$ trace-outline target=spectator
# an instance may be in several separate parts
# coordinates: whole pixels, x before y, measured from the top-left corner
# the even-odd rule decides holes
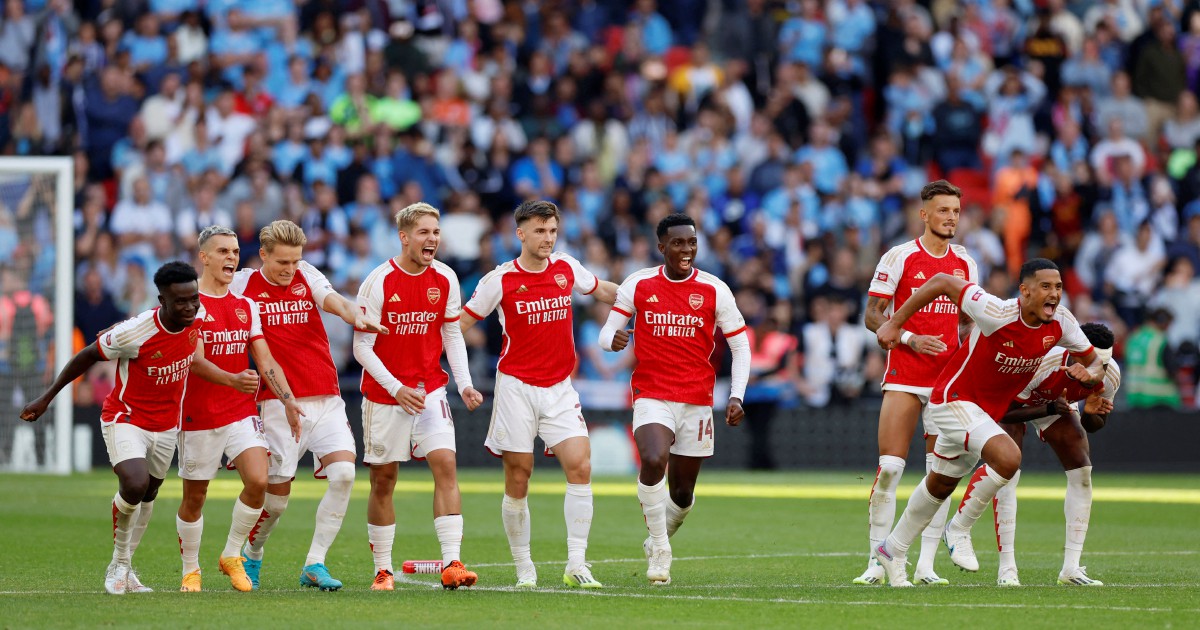
[[[1162,286],[1156,292],[1148,304],[1149,308],[1162,308],[1171,314],[1172,320],[1166,332],[1167,343],[1177,354],[1185,344],[1190,344],[1194,351],[1200,344],[1200,280],[1196,279],[1195,270],[1190,259],[1186,257],[1174,258],[1170,265]]]
[[[1132,76],[1133,92],[1143,99],[1147,121],[1149,140],[1156,140],[1164,122],[1175,116],[1175,105],[1187,85],[1185,61],[1175,44],[1175,26],[1169,21],[1165,20],[1153,28],[1154,39],[1140,52]]]
[[[945,174],[957,168],[978,169],[983,167],[978,151],[983,131],[982,115],[974,105],[964,100],[959,78],[951,76],[947,80],[948,98],[933,109],[933,117],[937,124],[933,134],[934,159]]]
[[[105,287],[99,270],[95,267],[88,267],[84,275],[81,287],[76,293],[74,309],[74,326],[79,330],[84,341],[89,342],[96,339],[101,331],[126,318],[128,314],[118,309],[112,295]]]
[[[865,336],[861,327],[850,323],[850,305],[839,296],[815,298],[811,307],[812,322],[804,325],[802,329],[801,341],[804,356],[802,393],[808,406],[820,408],[833,403],[843,403],[858,396],[864,384],[861,374],[866,349]]]
[[[132,192],[131,196],[118,202],[114,208],[109,225],[111,232],[118,237],[120,246],[125,253],[150,258],[152,250],[150,242],[158,234],[172,234],[174,230],[174,223],[170,209],[164,204],[153,198],[150,181],[143,175],[132,182]],[[133,312],[128,307],[125,312]]]
[[[1145,104],[1131,93],[1129,74],[1118,72],[1113,75],[1111,86],[1111,95],[1097,99],[1096,124],[1099,129],[1110,129],[1112,120],[1120,120],[1126,133],[1135,140],[1148,140],[1152,131]]]
[[[1130,335],[1125,348],[1125,368],[1123,372],[1123,389],[1126,393],[1126,405],[1133,409],[1146,408],[1159,408],[1178,409],[1181,403],[1179,392],[1172,377],[1173,357],[1166,333],[1172,322],[1171,313],[1165,309],[1156,308],[1149,315],[1146,321]]]
[[[1141,310],[1152,296],[1157,284],[1157,280],[1166,264],[1165,249],[1160,239],[1155,235],[1149,222],[1143,222],[1137,230],[1136,237],[1132,243],[1126,243],[1118,249],[1106,266],[1105,280],[1112,288],[1112,299],[1122,319],[1129,325],[1135,325],[1141,318]]]
[[[1081,53],[1067,60],[1061,68],[1061,81],[1063,85],[1071,87],[1084,87],[1089,88],[1092,94],[1098,97],[1104,97],[1109,95],[1112,82],[1112,71],[1100,57],[1100,45],[1094,37],[1090,37],[1083,41]]]

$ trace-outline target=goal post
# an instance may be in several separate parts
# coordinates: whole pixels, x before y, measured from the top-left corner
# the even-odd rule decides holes
[[[6,286],[0,286],[0,299],[4,302],[5,340],[4,372],[0,378],[7,381],[0,389],[0,408],[7,417],[0,420],[0,471],[25,472],[68,474],[72,471],[73,400],[71,388],[64,390],[53,403],[53,411],[32,425],[19,419],[19,407],[35,398],[47,387],[46,374],[57,375],[74,354],[74,165],[71,156],[46,157],[0,157],[0,228],[8,231],[8,245],[0,253],[0,267],[6,268]],[[28,343],[17,337],[31,334],[21,327],[34,326],[36,333]],[[49,330],[41,330],[47,311],[52,320]],[[52,258],[52,272],[47,268]],[[31,300],[38,301],[34,309]]]

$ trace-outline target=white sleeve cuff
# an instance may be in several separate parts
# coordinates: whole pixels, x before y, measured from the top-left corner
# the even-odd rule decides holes
[[[616,331],[621,330],[628,324],[630,318],[615,309],[611,309],[605,326],[600,331],[598,342],[601,348],[606,351],[612,351],[612,345]]]

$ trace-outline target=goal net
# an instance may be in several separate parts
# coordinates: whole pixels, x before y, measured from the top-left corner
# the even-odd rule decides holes
[[[20,420],[20,409],[41,394],[73,354],[74,305],[73,164],[69,157],[39,158],[0,158],[0,471],[68,474],[71,470],[72,398],[69,388],[60,394],[49,411],[35,424]]]

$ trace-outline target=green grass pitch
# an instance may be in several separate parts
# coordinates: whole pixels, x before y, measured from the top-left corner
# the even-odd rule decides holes
[[[988,513],[974,535],[982,567],[976,575],[957,571],[940,549],[937,568],[952,586],[902,589],[850,586],[865,563],[866,501],[872,478],[851,473],[702,473],[697,507],[674,539],[673,585],[655,589],[646,584],[640,543],[646,536],[632,478],[598,478],[589,556],[603,591],[584,593],[560,585],[565,551],[561,473],[541,461],[532,487],[533,551],[542,588],[532,592],[510,592],[515,579],[499,513],[502,491],[500,471],[465,471],[461,474],[465,520],[464,561],[481,575],[478,586],[449,593],[435,586],[435,576],[411,576],[392,593],[371,593],[372,565],[365,532],[367,477],[360,472],[344,527],[326,562],[346,587],[335,594],[302,589],[296,581],[312,534],[313,516],[324,483],[302,478],[266,552],[261,592],[235,594],[216,566],[239,482],[227,472],[210,488],[201,558],[206,593],[178,594],[180,571],[174,519],[181,487],[173,471],[158,499],[154,518],[134,561],[143,579],[157,593],[116,597],[103,594],[103,573],[111,554],[109,503],[117,482],[106,472],[68,478],[0,475],[0,627],[133,627],[302,628],[431,626],[498,627],[766,627],[865,628],[949,626],[1015,628],[1200,627],[1200,542],[1195,525],[1200,512],[1200,475],[1095,475],[1096,497],[1084,562],[1105,587],[1089,589],[1055,586],[1064,530],[1061,497],[1066,482],[1061,474],[1028,474],[1021,479],[1017,552],[1023,588],[995,588],[996,555]],[[440,558],[432,525],[431,486],[427,471],[409,464],[398,485],[395,560]],[[907,475],[901,485],[905,497],[918,476]]]

